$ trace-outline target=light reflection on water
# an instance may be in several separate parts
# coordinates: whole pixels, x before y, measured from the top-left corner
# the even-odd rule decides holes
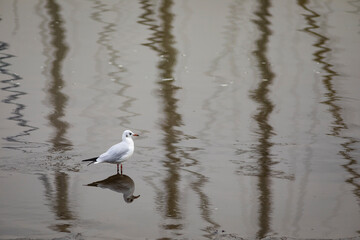
[[[304,238],[323,237],[329,238],[357,236],[360,230],[355,224],[359,219],[360,188],[357,155],[359,151],[359,138],[349,132],[358,130],[354,119],[345,115],[349,108],[358,109],[358,100],[341,88],[357,88],[355,81],[346,82],[358,75],[355,69],[342,67],[342,59],[352,58],[343,49],[349,48],[355,53],[360,49],[355,45],[345,46],[346,33],[355,28],[351,24],[345,29],[336,24],[342,16],[358,20],[359,14],[356,2],[312,1],[283,2],[274,0],[207,2],[206,7],[199,1],[82,1],[74,2],[50,0],[22,3],[14,0],[10,5],[13,16],[9,17],[2,9],[0,25],[4,26],[4,39],[0,43],[1,92],[3,119],[1,127],[4,131],[1,144],[7,156],[1,164],[0,173],[5,179],[27,178],[20,174],[10,178],[5,171],[13,167],[37,179],[36,187],[31,181],[22,183],[29,189],[42,190],[42,199],[27,199],[27,204],[10,200],[27,195],[3,185],[7,193],[1,196],[0,215],[14,222],[21,215],[9,215],[5,208],[16,210],[19,204],[28,209],[41,202],[47,207],[40,212],[53,220],[45,223],[25,217],[25,221],[38,223],[37,232],[55,231],[49,238],[82,232],[90,238],[199,238],[238,237],[261,238],[269,236],[284,236]],[[102,152],[111,142],[120,140],[117,132],[126,128],[146,133],[135,142],[136,148],[133,159],[125,163],[125,175],[109,176],[110,166],[79,167],[79,160]],[[19,39],[40,39],[34,55]],[[10,238],[23,237],[7,226]],[[31,96],[44,94],[42,102],[34,100]],[[28,67],[25,63],[30,60],[40,66]],[[136,180],[136,186],[141,196],[134,194],[135,184],[130,175]],[[35,21],[24,21],[25,13],[32,17]],[[32,8],[34,12],[24,11],[25,7]],[[39,165],[33,169],[30,164]]]
[[[96,78],[99,79],[93,86],[93,88],[102,93],[94,99],[94,105],[97,105],[96,100],[107,97],[106,93],[98,86],[101,86],[103,81],[111,81],[117,84],[119,88],[115,93],[123,98],[122,102],[119,102],[121,111],[126,113],[118,118],[122,121],[120,121],[119,125],[126,129],[131,128],[134,130],[130,120],[133,117],[139,114],[132,112],[129,109],[136,98],[128,95],[127,92],[131,86],[123,81],[122,75],[126,70],[126,66],[123,65],[125,60],[122,59],[122,52],[115,40],[116,40],[116,33],[118,25],[117,23],[121,20],[120,16],[121,12],[121,1],[114,4],[110,4],[106,2],[98,1],[92,1],[94,12],[91,13],[91,18],[95,21],[99,23],[102,29],[98,34],[98,38],[96,41],[99,45],[99,46],[96,52],[96,64],[97,74]],[[112,67],[109,72],[104,73],[105,69],[103,65],[108,65]],[[99,106],[100,110],[103,106]]]

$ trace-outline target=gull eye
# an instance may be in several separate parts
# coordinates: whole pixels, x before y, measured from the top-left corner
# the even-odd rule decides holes
[[[130,131],[129,135],[131,136],[132,134]]]

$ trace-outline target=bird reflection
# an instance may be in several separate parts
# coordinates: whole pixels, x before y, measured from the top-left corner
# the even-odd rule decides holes
[[[86,186],[91,186],[109,189],[116,192],[124,194],[123,195],[124,201],[128,203],[131,203],[136,199],[140,197],[140,195],[135,196],[133,195],[135,188],[135,184],[133,180],[129,176],[121,174],[118,174],[111,176],[103,180],[97,181],[89,184]]]

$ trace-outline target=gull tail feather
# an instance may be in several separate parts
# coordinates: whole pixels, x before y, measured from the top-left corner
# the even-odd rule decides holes
[[[88,166],[96,162],[96,161],[98,157],[95,157],[93,158],[82,160],[82,162],[90,162],[88,165]]]

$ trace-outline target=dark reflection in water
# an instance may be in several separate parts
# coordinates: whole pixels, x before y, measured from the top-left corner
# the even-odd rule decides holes
[[[271,167],[274,163],[271,158],[271,148],[273,144],[270,137],[274,134],[272,126],[269,123],[269,119],[274,107],[268,96],[269,88],[273,81],[274,75],[271,69],[269,60],[266,55],[269,38],[272,32],[269,27],[270,23],[269,19],[271,15],[269,11],[271,4],[270,0],[259,0],[257,9],[254,13],[258,18],[253,21],[256,25],[260,32],[260,35],[256,42],[256,48],[254,54],[258,63],[258,68],[260,72],[260,81],[256,89],[251,92],[250,96],[258,105],[257,113],[253,116],[258,126],[256,133],[258,136],[258,144],[254,150],[259,155],[257,160],[258,168],[258,184],[257,184],[259,192],[259,229],[257,233],[257,238],[264,238],[271,230],[271,210],[272,206],[271,187]]]
[[[159,5],[159,21],[156,20],[157,13],[155,9],[155,5],[151,1],[143,0],[140,3],[144,12],[140,17],[139,23],[146,26],[152,31],[152,35],[148,38],[148,42],[143,44],[156,52],[160,58],[158,66],[160,79],[158,83],[160,87],[158,94],[163,105],[164,118],[161,122],[161,128],[164,133],[163,145],[166,151],[166,159],[162,162],[167,171],[167,175],[163,181],[164,187],[155,187],[158,191],[163,188],[165,192],[160,192],[156,195],[163,196],[158,200],[160,210],[167,223],[162,226],[165,230],[169,230],[176,235],[182,234],[178,232],[184,228],[183,223],[179,220],[183,219],[183,212],[180,205],[181,195],[179,188],[181,177],[180,172],[183,166],[182,157],[191,162],[186,165],[190,167],[198,165],[198,161],[192,158],[189,153],[185,151],[177,145],[185,135],[179,128],[182,124],[182,116],[178,113],[178,108],[177,104],[178,100],[175,96],[179,88],[175,84],[175,80],[173,74],[176,61],[177,51],[173,45],[175,41],[172,31],[172,26],[174,19],[174,15],[170,12],[174,2],[170,0],[163,0]],[[190,187],[199,196],[201,216],[210,225],[204,230],[208,236],[212,229],[219,227],[219,225],[211,219],[210,202],[208,196],[204,193],[202,189],[207,180],[202,174],[188,170],[184,170],[193,177]],[[197,149],[190,149],[191,152]],[[159,26],[156,22],[160,22]]]
[[[4,148],[18,149],[23,150],[28,147],[29,142],[23,140],[23,137],[30,135],[31,132],[38,129],[37,127],[31,126],[25,118],[23,112],[27,106],[20,102],[21,97],[28,94],[20,90],[20,85],[22,78],[18,75],[12,72],[8,69],[11,65],[7,60],[16,56],[3,52],[9,49],[9,45],[4,42],[0,42],[0,73],[2,74],[2,78],[1,83],[6,86],[0,88],[2,91],[6,92],[7,96],[3,99],[1,101],[7,104],[13,105],[13,110],[11,114],[7,119],[13,121],[24,130],[16,134],[16,135],[4,137],[4,139],[13,144],[9,145]]]
[[[212,213],[210,200],[209,198],[204,191],[203,188],[206,182],[208,181],[206,176],[197,172],[188,171],[195,177],[196,181],[192,181],[190,186],[198,195],[200,201],[199,204],[201,212],[201,216],[208,224],[208,226],[204,229],[203,229],[205,232],[204,237],[211,238],[213,237],[214,230],[219,230],[220,226],[212,217]],[[198,163],[196,162],[192,165],[197,165]]]
[[[39,180],[43,183],[45,191],[44,195],[45,195],[48,205],[50,209],[55,215],[55,219],[60,223],[50,226],[49,228],[55,231],[62,232],[69,232],[72,225],[71,220],[75,220],[76,218],[74,214],[71,210],[71,205],[69,199],[69,185],[68,187],[69,178],[67,174],[63,172],[56,172],[54,178],[54,183],[52,184],[50,180],[50,176],[43,174],[40,175]]]
[[[177,111],[177,100],[175,96],[178,89],[174,84],[173,74],[173,70],[176,60],[176,50],[173,46],[174,37],[171,32],[172,28],[173,15],[170,10],[173,4],[172,0],[162,0],[160,6],[160,25],[155,25],[153,5],[146,1],[140,1],[145,12],[141,17],[140,23],[149,26],[153,32],[153,36],[147,40],[151,41],[145,45],[156,51],[161,59],[158,65],[160,80],[158,83],[161,88],[158,93],[161,97],[161,101],[163,105],[163,111],[165,115],[165,119],[161,122],[161,127],[164,132],[163,144],[167,150],[166,158],[163,163],[167,170],[167,175],[163,182],[165,190],[164,200],[162,200],[164,217],[167,219],[175,220],[163,226],[166,230],[179,230],[183,229],[183,224],[176,220],[182,220],[182,212],[180,208],[179,203],[181,197],[179,191],[181,159],[175,155],[178,150],[176,146],[180,139],[182,132],[175,128],[182,125],[181,115]]]
[[[51,113],[47,116],[51,125],[55,130],[55,135],[49,140],[52,144],[51,152],[58,152],[62,153],[71,149],[72,145],[71,141],[66,138],[66,133],[69,127],[68,123],[62,119],[65,115],[65,109],[69,98],[61,91],[65,84],[62,74],[62,68],[64,60],[68,51],[68,47],[65,42],[65,35],[64,22],[61,15],[61,6],[54,0],[49,0],[45,2],[40,0],[36,8],[37,14],[43,19],[39,26],[40,31],[39,33],[42,38],[42,42],[44,47],[43,53],[46,58],[43,74],[49,79],[49,86],[47,90],[49,94],[49,99],[50,105],[53,109]],[[71,207],[69,196],[69,175],[57,169],[54,173],[54,184],[49,180],[53,176],[43,174],[39,177],[44,186],[45,190],[45,196],[48,202],[48,206],[55,215],[55,219],[58,223],[49,227],[53,230],[60,232],[69,232],[72,225],[71,221],[76,219]],[[55,163],[58,158],[51,157]]]
[[[132,178],[126,175],[120,174],[116,174],[105,179],[88,184],[87,186],[91,186],[98,187],[111,190],[123,194],[123,198],[126,203],[131,203],[136,199],[140,197],[140,195],[135,196],[133,195],[135,188],[135,184]]]
[[[351,146],[360,142],[352,137],[342,136],[341,131],[348,129],[348,127],[342,115],[340,103],[341,98],[335,90],[334,83],[338,78],[339,74],[334,70],[335,66],[330,61],[334,61],[331,57],[331,52],[333,51],[331,48],[331,39],[325,35],[327,27],[320,23],[320,20],[325,18],[326,16],[318,14],[318,13],[310,8],[308,0],[299,0],[298,3],[306,12],[305,17],[308,26],[302,30],[311,35],[315,38],[315,42],[313,45],[318,50],[313,53],[313,60],[320,65],[323,71],[321,74],[322,82],[326,91],[324,95],[325,99],[322,103],[328,106],[328,110],[333,118],[332,124],[330,127],[331,131],[330,135],[344,140],[344,143],[341,144],[342,150],[339,151],[339,154],[346,162],[341,166],[346,170],[350,177],[345,181],[353,186],[353,192],[360,205],[360,183],[359,185],[360,174],[358,171],[358,162],[353,155],[355,149]],[[360,233],[359,229],[357,233]],[[320,25],[322,26],[320,30]]]
[[[120,96],[125,98],[125,100],[121,102],[120,110],[126,113],[121,115],[120,120],[120,126],[127,128],[131,127],[130,124],[130,118],[139,114],[129,111],[130,107],[135,98],[125,94],[130,85],[122,81],[121,73],[125,73],[126,69],[121,62],[121,51],[115,47],[120,45],[112,43],[112,40],[116,34],[116,29],[119,25],[119,9],[117,5],[111,4],[106,1],[91,1],[94,3],[94,7],[95,11],[91,14],[91,18],[102,26],[102,30],[98,34],[98,38],[96,42],[106,50],[105,52],[108,54],[108,59],[104,59],[101,55],[101,48],[99,48],[96,55],[96,59],[97,71],[100,75],[96,77],[101,81],[105,77],[101,73],[100,66],[105,62],[111,65],[115,70],[111,72],[107,73],[110,79],[122,87],[116,92]],[[107,20],[106,14],[113,13],[116,17],[111,21]],[[99,86],[100,82],[96,82],[94,87],[103,93],[100,95],[106,94]],[[121,0],[117,3],[120,4]]]
[[[44,74],[49,78],[49,86],[47,90],[49,94],[49,101],[53,109],[51,113],[48,116],[51,126],[55,129],[55,135],[49,140],[53,144],[51,151],[60,152],[66,151],[71,149],[72,145],[71,141],[66,138],[66,133],[70,125],[62,118],[65,116],[65,109],[69,98],[60,90],[65,87],[65,82],[63,79],[62,70],[63,62],[69,49],[65,41],[65,35],[64,22],[61,16],[61,6],[54,0],[47,0],[44,6],[47,11],[47,15],[43,14],[40,14],[44,19],[40,26],[40,34],[43,38],[42,40],[45,47],[44,52],[43,52],[47,59],[45,68],[44,69]]]

